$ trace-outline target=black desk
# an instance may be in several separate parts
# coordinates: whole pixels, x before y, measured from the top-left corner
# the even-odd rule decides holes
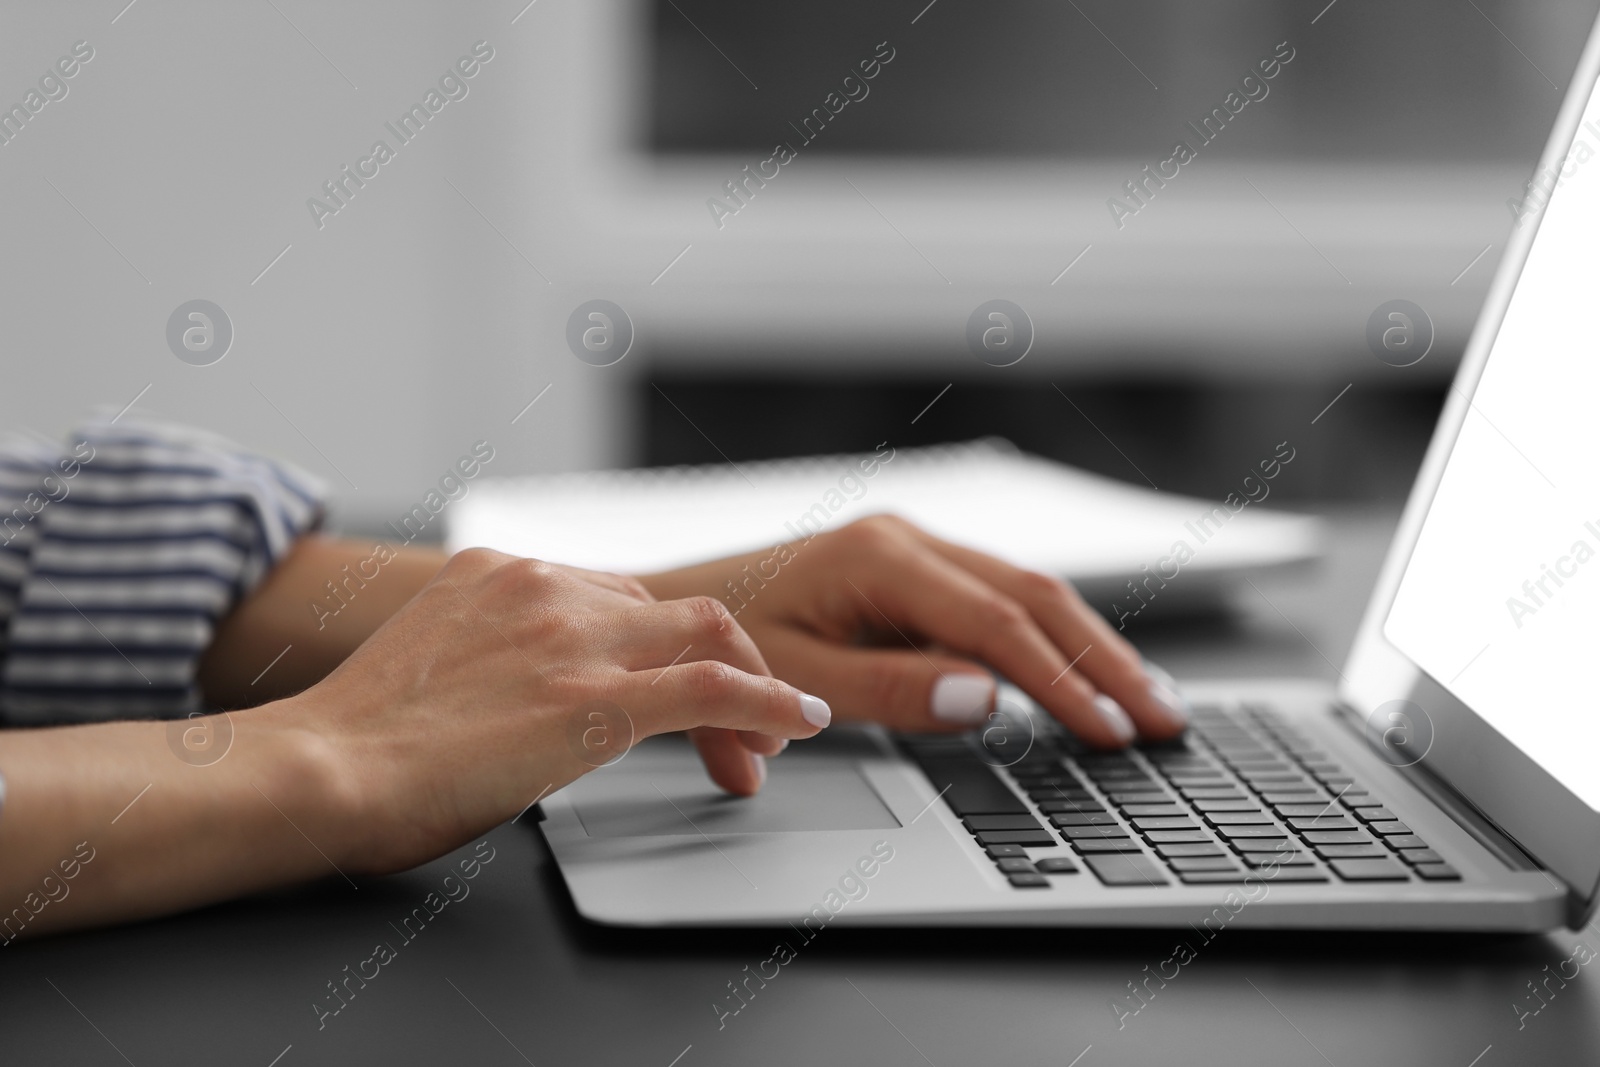
[[[593,929],[579,923],[536,830],[508,824],[487,836],[496,852],[461,900],[448,904],[415,940],[405,944],[393,927],[442,883],[444,863],[352,888],[340,881],[165,921],[0,948],[0,1063],[98,1065],[516,1064],[693,1067],[704,1064],[1039,1065],[1098,1067],[1108,1064],[1437,1065],[1600,1064],[1600,980],[1586,968],[1521,1025],[1514,1007],[1582,941],[1600,951],[1596,930],[1528,938],[1223,932],[1119,1030],[1111,1002],[1171,954],[1178,933],[823,932],[720,1029],[713,1004],[790,933],[661,934]],[[1342,517],[1332,558],[1317,574],[1264,582],[1243,625],[1149,634],[1146,647],[1181,676],[1256,670],[1329,676],[1345,653],[1392,519]],[[360,966],[380,940],[399,946],[395,957],[319,1031],[316,1004],[333,1005],[325,984]]]

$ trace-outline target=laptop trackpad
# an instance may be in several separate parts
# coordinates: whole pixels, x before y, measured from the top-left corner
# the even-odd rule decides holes
[[[824,760],[773,760],[769,761],[769,778],[759,794],[751,798],[735,798],[722,793],[699,766],[637,768],[633,773],[619,773],[625,765],[597,770],[571,784],[567,790],[581,823],[590,837],[739,834],[897,828],[901,825],[852,763]]]

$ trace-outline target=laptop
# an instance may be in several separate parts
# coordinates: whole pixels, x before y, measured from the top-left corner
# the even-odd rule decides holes
[[[595,922],[632,926],[792,926],[808,938],[827,925],[1168,926],[1530,931],[1586,924],[1594,910],[1600,871],[1600,707],[1592,671],[1600,641],[1600,479],[1593,470],[1595,397],[1600,395],[1600,364],[1590,346],[1600,251],[1600,98],[1592,92],[1600,66],[1600,33],[1592,33],[1461,366],[1350,655],[1335,684],[1243,681],[1186,686],[1194,725],[1179,742],[1109,753],[1083,748],[1010,687],[983,727],[962,736],[896,736],[874,728],[833,727],[772,761],[767,787],[753,800],[718,796],[682,737],[653,738],[541,802],[542,829],[580,914]]]

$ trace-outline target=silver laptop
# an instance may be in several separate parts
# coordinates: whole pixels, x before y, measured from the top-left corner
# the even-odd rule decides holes
[[[1600,365],[1592,346],[1600,274],[1600,126],[1600,34],[1592,34],[1492,288],[1338,686],[1248,682],[1186,686],[1195,722],[1182,742],[1106,754],[1079,747],[1015,690],[1005,689],[995,716],[968,736],[906,737],[836,726],[774,760],[762,795],[745,801],[718,795],[682,738],[654,738],[542,802],[544,832],[580,913],[595,922],[639,926],[784,925],[809,938],[826,925],[1038,925],[1375,928],[1535,931],[1589,920],[1600,881],[1600,701],[1593,669],[1600,643],[1600,478],[1594,468]]]

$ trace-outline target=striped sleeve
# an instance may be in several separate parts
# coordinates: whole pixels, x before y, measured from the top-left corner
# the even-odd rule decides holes
[[[286,554],[295,539],[321,522],[325,489],[312,477],[205,432],[155,423],[96,422],[79,429],[65,448],[19,437],[0,445],[0,723],[13,726],[102,721],[121,718],[176,718],[204,709],[197,681],[198,664],[222,617]]]

